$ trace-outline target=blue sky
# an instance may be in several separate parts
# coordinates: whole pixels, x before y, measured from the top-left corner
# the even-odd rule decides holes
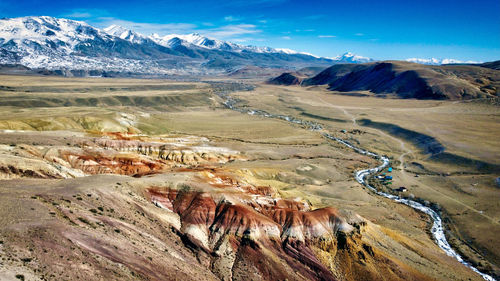
[[[348,51],[377,59],[404,59],[412,57],[425,58],[450,58],[477,61],[500,60],[500,0],[484,0],[466,1],[462,0],[378,1],[358,0],[344,1],[328,0],[304,1],[282,0],[250,0],[160,1],[144,0],[140,1],[106,0],[69,1],[57,0],[0,0],[0,17],[15,17],[33,15],[44,15],[82,20],[101,28],[111,24],[118,24],[145,34],[189,33],[194,32],[238,43],[292,49],[329,57]]]

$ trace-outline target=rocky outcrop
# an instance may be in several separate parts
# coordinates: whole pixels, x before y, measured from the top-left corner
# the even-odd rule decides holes
[[[373,244],[367,221],[357,215],[340,211],[332,207],[317,208],[301,198],[283,198],[277,186],[268,181],[279,181],[281,169],[242,168],[243,162],[225,166],[218,164],[243,158],[238,152],[222,147],[211,146],[205,138],[163,136],[154,138],[129,134],[107,133],[103,135],[90,137],[82,134],[56,143],[37,145],[0,145],[0,174],[9,179],[15,177],[56,178],[89,177],[60,181],[43,181],[43,187],[32,180],[16,180],[7,182],[9,190],[17,190],[19,184],[30,183],[25,189],[30,195],[16,196],[16,208],[23,207],[22,219],[36,215],[28,206],[36,206],[37,210],[43,210],[43,220],[33,220],[36,225],[43,221],[44,230],[26,239],[26,233],[20,234],[18,242],[22,249],[35,248],[36,262],[25,266],[33,266],[38,271],[71,279],[95,272],[95,279],[124,279],[171,280],[176,278],[188,280],[368,280],[388,276],[387,280],[426,280],[425,276],[408,268],[390,252],[383,252],[384,246]],[[69,272],[58,265],[72,266],[75,260],[83,260],[90,265]],[[138,177],[148,175],[141,178],[99,175],[94,174],[118,174]],[[57,267],[52,266],[45,260],[56,261]],[[46,231],[50,233],[45,237],[39,236]],[[8,223],[17,224],[7,216]],[[37,246],[27,245],[35,240]]]
[[[217,256],[223,246],[227,254],[235,255],[242,251],[249,251],[248,246],[254,254],[240,258],[248,260],[260,255],[265,259],[281,258],[285,260],[287,265],[308,275],[311,280],[334,280],[332,273],[318,260],[308,244],[323,239],[335,240],[339,232],[350,233],[354,228],[350,225],[332,208],[328,208],[310,211],[308,204],[297,204],[292,200],[279,199],[276,204],[267,204],[260,200],[232,202],[223,199],[218,201],[209,194],[197,191],[169,189],[149,188],[146,192],[146,197],[157,206],[178,214],[181,221],[181,226],[180,230],[194,245]],[[278,271],[286,272],[285,266],[279,265]],[[251,206],[259,204],[261,212]],[[259,272],[258,276],[265,276],[264,272]],[[231,241],[230,246],[224,245],[227,241]],[[270,250],[267,254],[264,249]],[[271,279],[277,276],[270,275]]]
[[[208,140],[204,138],[167,138],[151,141],[144,137],[119,134],[107,134],[107,136],[89,139],[84,137],[78,142],[78,147],[62,146],[31,146],[25,145],[17,147],[0,146],[0,153],[4,153],[5,161],[0,161],[0,177],[5,178],[31,177],[38,178],[67,178],[97,174],[116,174],[134,176],[141,176],[159,172],[174,168],[189,168],[207,166],[242,159],[238,152],[221,147],[215,147],[207,145]]]
[[[154,142],[129,139],[120,139],[98,138],[92,143],[84,143],[85,146],[90,147],[97,146],[109,150],[113,150],[119,152],[129,152],[147,156],[157,159],[166,160],[180,164],[194,166],[210,163],[223,163],[242,158],[238,156],[238,152],[223,148],[217,148],[206,146],[197,146],[192,143],[195,140],[182,138],[175,138],[170,140],[152,141]],[[201,139],[201,141],[206,142],[206,139]]]
[[[32,178],[62,178],[64,177],[63,173],[54,167],[47,165],[44,161],[32,159],[24,159],[19,157],[2,155],[0,158],[0,179],[11,179],[27,177]]]
[[[343,219],[336,209],[330,207],[321,209],[311,210],[307,203],[282,198],[274,199],[268,196],[267,201],[257,196],[248,201],[242,193],[241,198],[229,200],[213,198],[210,194],[198,191],[185,191],[174,189],[167,189],[149,188],[146,192],[146,197],[157,206],[178,214],[185,229],[197,228],[202,231],[198,233],[204,236],[195,235],[191,237],[205,246],[216,245],[221,234],[229,234],[241,237],[246,237],[254,240],[263,239],[298,240],[303,242],[322,237],[333,237],[339,232],[349,233],[355,229]]]
[[[392,263],[391,259],[364,242],[362,236],[368,222],[356,215],[346,217],[333,207],[315,209],[302,200],[281,198],[270,191],[271,195],[254,194],[248,197],[250,188],[227,191],[227,186],[214,185],[215,191],[205,191],[184,185],[176,188],[166,187],[152,187],[144,189],[144,196],[156,206],[179,216],[180,220],[179,230],[193,247],[212,256],[211,263],[211,271],[225,281],[244,273],[247,278],[253,276],[261,280],[275,280],[279,279],[298,280],[337,280],[337,276],[345,276],[344,280],[358,280],[369,277],[374,278],[387,273],[393,281],[412,274],[403,270],[399,274],[390,273],[398,267],[397,263]],[[243,186],[243,183],[233,178],[234,187]],[[372,266],[358,266],[359,262]],[[221,194],[217,189],[226,191]],[[352,279],[347,276],[357,276]]]

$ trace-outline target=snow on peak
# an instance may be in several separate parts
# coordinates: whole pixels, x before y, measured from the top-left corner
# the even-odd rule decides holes
[[[300,53],[296,51],[291,49],[283,48],[277,48],[274,50],[278,50],[276,51],[287,54],[298,54]]]
[[[339,62],[356,63],[364,63],[374,61],[373,59],[354,54],[350,52],[345,52],[344,54],[336,56],[337,57],[331,58],[334,60]]]
[[[125,32],[129,32],[129,30],[121,26],[113,24],[103,29],[106,33],[113,35],[121,34]]]
[[[242,49],[242,46],[233,43],[220,40],[203,36],[197,33],[180,35],[182,34],[169,34],[164,36],[160,36],[157,34],[153,34],[150,38],[158,44],[169,47],[176,45],[181,44],[187,47],[194,46],[210,49],[216,49],[230,51],[238,51]]]
[[[102,40],[113,40],[107,34],[83,22],[66,19],[55,18],[47,16],[38,16],[36,17],[22,17],[16,18],[0,19],[0,45],[5,49],[12,51],[21,52],[33,55],[42,48],[52,52],[59,52],[68,54],[72,52],[76,45],[98,38]]]
[[[318,57],[308,53],[300,52],[288,49],[276,49],[268,47],[247,46],[204,36],[198,33],[184,34],[171,34],[163,36],[156,34],[150,36],[146,36],[124,27],[114,24],[103,29],[102,31],[83,22],[60,18],[55,18],[47,16],[41,16],[37,17],[26,17],[6,19],[0,20],[0,46],[12,40],[19,46],[23,44],[31,45],[33,43],[43,45],[57,45],[57,48],[61,50],[65,49],[67,54],[71,53],[78,44],[92,40],[98,37],[103,40],[115,40],[115,37],[137,44],[143,43],[147,40],[151,40],[157,44],[167,47],[174,47],[180,45],[187,47],[197,47],[224,51],[239,52],[268,53],[281,53],[291,55],[306,55],[318,58]]]
[[[304,55],[311,56],[316,58],[320,58],[320,57],[310,53],[304,52],[299,52],[291,49],[285,48],[277,48],[275,49],[270,49],[273,50],[275,52],[277,52],[287,54],[293,54]]]
[[[301,53],[288,49],[276,49],[268,47],[260,47],[248,45],[243,45],[204,36],[196,33],[180,35],[182,34],[171,34],[163,36],[159,36],[158,34],[154,34],[149,38],[157,43],[164,46],[171,46],[179,44],[179,43],[185,46],[194,46],[209,49],[215,49],[219,50],[237,52],[241,52],[245,51],[259,53],[274,53],[297,54],[302,54],[309,55],[311,54]]]
[[[0,19],[0,37],[6,40],[25,39],[39,39],[44,38],[47,36],[52,36],[56,37],[60,40],[71,38],[77,38],[81,39],[94,37],[100,35],[100,31],[83,22],[65,19],[62,19],[45,16],[39,16],[37,17],[25,17],[5,19]]]
[[[126,71],[134,70],[149,72],[161,71],[171,73],[186,71],[204,71],[202,67],[198,70],[184,67],[180,61],[196,64],[200,62],[200,58],[210,59],[212,57],[231,57],[230,53],[246,53],[242,60],[246,60],[250,63],[261,63],[262,58],[256,54],[267,54],[302,55],[312,56],[311,54],[298,52],[288,49],[276,49],[268,47],[247,46],[204,36],[197,33],[185,34],[173,34],[162,36],[155,34],[147,36],[118,25],[112,25],[101,30],[93,27],[84,22],[45,16],[27,17],[0,19],[0,51],[6,55],[0,56],[0,63],[14,63],[33,68],[62,69],[104,69]],[[275,59],[278,63],[293,64],[295,60],[290,60],[282,55],[277,56],[269,56],[269,60]],[[172,58],[170,62],[177,69],[167,68],[157,63],[157,59],[164,59],[165,57]],[[217,52],[195,52],[201,48],[211,49]],[[306,62],[313,58],[303,57],[296,60]],[[171,52],[163,48],[159,48],[160,45],[178,52]],[[125,41],[133,43],[128,45]]]
[[[451,59],[447,58],[443,59],[431,58],[426,59],[422,58],[407,58],[406,61],[415,63],[431,65],[453,64],[478,64],[482,62],[474,61],[463,61],[455,59]]]
[[[227,51],[238,52],[248,51],[258,53],[282,53],[292,55],[299,54],[311,56],[318,58],[318,56],[303,52],[299,52],[289,49],[281,48],[259,47],[260,46],[243,45],[231,42],[204,36],[197,33],[193,33],[189,34],[170,34],[163,36],[156,34],[151,35],[149,38],[159,44],[165,46],[170,47],[179,44],[186,46],[195,46],[208,49],[215,49]]]
[[[118,25],[113,24],[108,27],[104,28],[103,31],[110,35],[115,36],[133,43],[143,43],[147,38],[143,35],[135,32],[131,30]]]

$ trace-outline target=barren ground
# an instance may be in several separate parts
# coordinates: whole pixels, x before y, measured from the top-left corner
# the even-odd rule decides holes
[[[182,187],[186,184],[212,195],[222,193],[228,198],[241,195],[224,184],[227,178],[256,187],[269,189],[275,198],[297,200],[315,209],[332,206],[347,213],[354,212],[369,221],[361,240],[376,248],[379,254],[394,262],[403,273],[416,278],[443,280],[482,280],[479,276],[444,254],[434,243],[428,232],[429,218],[401,204],[375,196],[354,181],[354,170],[376,165],[376,161],[326,140],[319,134],[285,122],[233,112],[223,107],[209,84],[160,80],[104,79],[80,79],[16,76],[0,76],[0,178],[0,258],[0,279],[14,279],[21,274],[28,280],[48,279],[53,280],[93,277],[97,279],[187,279],[202,275],[208,280],[223,279],[228,276],[223,266],[229,263],[188,247],[181,233],[185,231],[175,214],[166,212],[148,201],[148,187]],[[385,99],[334,94],[323,89],[258,85],[254,91],[238,91],[230,94],[241,99],[240,105],[315,121],[324,124],[329,132],[392,158],[395,167],[393,187],[406,186],[413,195],[439,204],[444,212],[452,243],[483,270],[498,273],[499,256],[497,235],[500,217],[499,188],[494,186],[494,178],[499,176],[500,150],[498,143],[500,128],[498,107],[477,103]],[[368,127],[359,122],[363,119],[390,124],[436,138],[450,154],[460,156],[464,163],[429,158],[415,143],[401,135],[393,135],[383,127]],[[136,141],[171,145],[173,153],[161,160],[154,160],[156,149],[139,156],[130,150],[121,150],[105,161],[115,147],[98,148],[87,146],[102,139],[115,141],[116,133]],[[376,273],[375,265],[383,263],[376,259],[352,263],[363,272]],[[232,273],[233,279],[248,279],[251,270],[236,261]],[[53,159],[67,159],[68,169],[55,169]],[[341,274],[346,269],[331,262],[332,271]],[[89,176],[74,179],[70,179],[81,170]],[[101,166],[89,168],[89,161],[97,161]],[[213,269],[208,274],[205,268],[210,265]],[[195,152],[187,154],[180,147]],[[101,173],[121,175],[92,175]]]

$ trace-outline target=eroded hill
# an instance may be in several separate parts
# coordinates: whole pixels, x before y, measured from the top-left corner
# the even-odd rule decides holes
[[[223,106],[221,98],[213,92],[242,91],[251,95],[250,87],[234,83],[193,83],[156,80],[72,79],[4,76],[2,91],[5,98],[0,115],[0,279],[51,280],[69,279],[176,280],[480,280],[479,276],[444,253],[428,234],[430,218],[407,207],[373,195],[353,180],[354,171],[377,165],[377,160],[325,139],[320,134],[286,122],[230,111]],[[304,117],[314,118],[328,114],[312,111]],[[321,122],[335,122],[340,119],[328,118]],[[266,100],[270,96],[259,95],[258,99]]]

